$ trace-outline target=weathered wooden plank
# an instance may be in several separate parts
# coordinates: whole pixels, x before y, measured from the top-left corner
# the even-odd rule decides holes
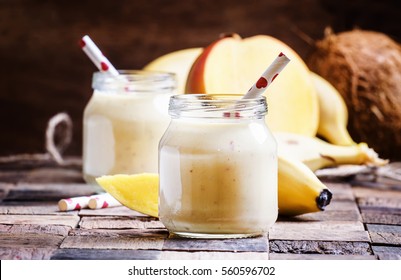
[[[106,217],[83,217],[79,224],[80,228],[87,229],[125,229],[129,228],[140,229],[165,229],[164,225],[158,220],[154,218],[137,218],[117,217],[110,216]]]
[[[399,178],[395,179],[389,178],[381,176],[379,176],[377,177],[375,182],[379,188],[391,190],[394,190],[401,191],[401,183],[399,179],[401,177],[399,173],[397,176]]]
[[[141,229],[84,229],[78,228],[70,231],[69,236],[103,237],[112,237],[133,238],[137,237],[148,238],[156,238],[167,239],[169,232],[165,229],[145,229],[147,230]]]
[[[87,184],[81,183],[57,182],[43,183],[39,183],[27,182],[25,183],[19,183],[13,188],[9,192],[7,196],[6,200],[11,200],[13,201],[24,200],[22,201],[31,200],[41,201],[46,200],[57,200],[63,198],[90,195],[94,193],[93,187]]]
[[[116,229],[132,228],[137,229],[165,229],[164,225],[157,219],[150,217],[118,217],[108,216],[106,217],[84,217],[81,219],[80,226],[82,228],[95,229],[97,228]]]
[[[401,260],[401,248],[399,245],[398,247],[392,246],[372,246],[372,249],[375,255],[377,255],[380,260]]]
[[[270,254],[269,255],[269,259],[272,260],[377,260],[377,256],[373,255],[339,255],[317,254],[286,254],[276,253],[272,253]]]
[[[261,237],[252,238],[236,239],[187,239],[176,237],[172,237],[166,240],[163,247],[163,250],[182,251],[218,251],[241,252],[268,252],[268,245],[267,236],[263,236]]]
[[[381,177],[371,178],[374,177],[370,175],[371,177],[370,179],[369,176],[366,178],[359,176],[358,176],[354,179],[350,181],[351,185],[358,187],[370,188],[375,190],[392,191],[399,191],[401,190],[401,186],[399,182],[397,181],[394,185],[394,180],[389,181],[389,180],[384,179]]]
[[[351,185],[347,183],[341,183],[327,182],[323,180],[323,183],[329,188],[333,195],[333,201],[339,201],[343,200],[354,201],[355,199],[354,194],[353,194]]]
[[[371,255],[372,253],[369,243],[365,242],[357,242],[335,241],[300,241],[278,240],[271,240],[269,246],[270,244],[270,253],[300,254],[322,254],[345,255]]]
[[[13,225],[1,224],[0,225],[0,232],[8,232],[11,228]]]
[[[50,259],[50,257],[57,248],[57,247],[34,248],[26,248],[18,246],[14,248],[9,248],[1,247],[4,245],[0,245],[0,259],[3,260],[46,260]]]
[[[310,222],[282,222],[278,221],[269,231],[269,240],[308,240],[331,241],[360,241],[371,242],[368,234],[364,229],[363,224],[359,222],[328,221]]]
[[[370,232],[370,236],[373,243],[374,244],[384,244],[397,245],[401,245],[401,234],[397,234],[389,232]]]
[[[32,224],[41,225],[62,225],[69,226],[73,228],[77,226],[79,221],[79,217],[70,215],[68,216],[59,215],[61,216],[51,215],[0,215],[0,224],[17,224],[21,225],[26,224],[34,225]]]
[[[401,213],[395,213],[387,211],[372,209],[367,209],[361,208],[361,213],[364,223],[379,224],[397,225],[401,225]]]
[[[60,246],[60,248],[91,249],[109,249],[144,250],[161,250],[163,246],[164,240],[163,238],[159,238],[149,237],[149,238],[130,236],[131,237],[125,236],[110,236],[106,237],[102,236],[67,236],[64,240]]]
[[[130,209],[124,206],[118,206],[116,207],[105,208],[99,209],[82,209],[79,211],[79,215],[82,216],[117,216],[138,217],[147,217],[149,216]]]
[[[328,231],[332,230],[355,231],[364,231],[364,226],[362,222],[356,221],[332,221],[328,220],[324,221],[292,221],[278,220],[271,228],[270,230],[283,230],[294,231],[298,232],[305,229],[312,230],[326,230]]]
[[[395,215],[401,215],[401,208],[382,207],[374,206],[361,206],[360,209],[362,213],[365,212],[370,212],[385,213],[389,213]]]
[[[366,224],[367,228],[369,232],[371,239],[374,244],[384,244],[397,245],[401,245],[401,226],[388,225]]]
[[[53,201],[40,201],[42,202],[34,201],[7,201],[0,204],[0,214],[15,215],[13,214],[26,215],[69,215],[67,216],[74,215],[78,215],[78,211],[60,212],[57,205],[57,202]]]
[[[401,199],[401,191],[393,190],[388,190],[373,188],[354,186],[352,190],[356,198],[366,198],[373,197],[380,198]]]
[[[14,234],[2,233],[0,236],[0,243],[2,248],[44,248],[46,247],[57,248],[64,238],[63,236],[54,235],[48,234],[26,233],[22,234]]]
[[[357,202],[360,207],[366,207],[391,208],[396,208],[401,209],[401,199],[394,198],[390,197],[363,197],[357,199]]]
[[[51,255],[50,259],[55,260],[155,260],[160,259],[161,251],[159,250],[130,250],[114,249],[110,250],[106,249],[58,249]]]
[[[183,251],[161,251],[160,259],[163,260],[184,260],[182,259],[189,260],[268,260],[270,255],[266,252],[226,252],[204,251],[189,252]]]
[[[391,225],[370,224],[369,224],[366,224],[366,226],[369,232],[385,232],[397,234],[401,234],[401,226]]]
[[[41,225],[29,224],[27,225],[0,225],[0,232],[1,234],[5,233],[10,234],[46,234],[62,236],[67,236],[69,231],[71,230],[71,227],[67,226],[59,225]]]
[[[290,231],[282,230],[274,230],[271,232],[269,232],[269,240],[304,240],[327,241],[353,241],[370,242],[369,234],[365,231],[347,231],[341,230],[333,231],[311,230],[306,229],[299,232]]]
[[[350,213],[354,212],[358,212],[358,208],[357,204],[355,200],[337,200],[333,199],[331,203],[328,205],[324,211],[321,212],[325,213],[330,212],[345,211],[349,211]]]
[[[305,214],[298,216],[297,218],[302,221],[322,221],[326,220],[337,221],[362,221],[362,218],[359,212],[353,211],[351,211],[333,210],[329,208],[324,211]]]
[[[290,218],[288,218],[289,220],[308,221],[362,221],[362,218],[358,209],[356,202],[350,201],[340,201],[332,201],[332,203],[323,211],[305,214]]]
[[[270,259],[376,259],[401,259],[401,254],[395,248],[399,248],[400,243],[401,197],[395,191],[366,189],[361,187],[351,188],[348,184],[328,183],[335,196],[325,211],[288,218],[281,217],[269,232],[269,243],[267,237],[242,239],[212,240],[184,239],[176,237],[167,239],[168,233],[160,221],[129,209],[123,206],[96,210],[86,209],[70,212],[59,212],[55,199],[90,194],[82,191],[92,187],[81,183],[36,183],[26,182],[14,184],[0,184],[0,200],[2,189],[7,194],[6,201],[0,205],[0,259],[181,259],[268,259],[268,251],[272,252]],[[368,225],[366,232],[361,221],[378,223]],[[44,168],[34,176],[42,176],[44,171],[55,168]],[[374,245],[374,256],[369,245],[370,237]],[[23,201],[27,199],[40,199],[53,201]],[[380,244],[387,244],[392,246],[376,246]],[[362,213],[362,217],[359,211],[358,203]],[[55,251],[59,245],[62,249]],[[66,191],[66,186],[72,188]],[[82,217],[77,229],[80,216]]]

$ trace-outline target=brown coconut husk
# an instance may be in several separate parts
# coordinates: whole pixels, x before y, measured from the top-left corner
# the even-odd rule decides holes
[[[401,47],[389,37],[379,32],[356,30],[335,34],[330,29],[326,29],[325,38],[316,43],[316,48],[307,61],[309,68],[329,81],[342,95],[347,105],[349,113],[349,120],[348,129],[354,141],[365,142],[383,157],[391,159],[401,159]]]

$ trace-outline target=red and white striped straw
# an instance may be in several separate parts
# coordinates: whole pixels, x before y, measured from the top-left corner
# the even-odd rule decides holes
[[[79,197],[74,197],[70,198],[62,199],[58,202],[58,206],[60,211],[67,211],[78,210],[86,208],[88,208],[88,205],[90,198],[89,196],[83,196]]]
[[[58,206],[60,211],[69,211],[78,210],[86,208],[96,209],[120,206],[122,205],[108,193],[102,193],[97,195],[87,196],[74,197],[62,199],[58,202]]]
[[[108,193],[105,193],[103,194],[91,196],[88,205],[90,209],[96,209],[107,208],[112,207],[121,206],[121,203]]]
[[[80,41],[80,45],[82,49],[96,66],[99,70],[103,72],[108,73],[113,76],[118,76],[119,74],[117,70],[103,54],[100,50],[88,35],[85,35]]]
[[[268,68],[265,71],[258,80],[249,90],[243,97],[243,99],[250,99],[255,98],[261,95],[266,89],[274,80],[289,62],[290,60],[288,57],[281,52]]]

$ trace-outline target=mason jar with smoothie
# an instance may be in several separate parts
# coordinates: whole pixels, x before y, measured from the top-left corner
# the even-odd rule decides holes
[[[94,90],[91,98],[84,111],[83,122],[83,174],[85,181],[96,186],[95,178],[103,175],[124,174],[131,174],[158,171],[158,143],[168,125],[170,119],[168,115],[168,104],[170,96],[174,93],[176,83],[173,74],[143,71],[119,71],[119,76],[112,76],[107,73],[99,72],[94,73],[92,86]]]
[[[188,94],[190,95],[178,95],[171,97],[169,110],[171,122],[159,145],[159,218],[171,233],[186,237],[205,238],[231,238],[255,236],[263,234],[275,223],[278,214],[277,181],[277,145],[265,122],[267,106],[265,97],[261,96],[249,99],[241,99],[241,95],[224,94],[220,95]]]

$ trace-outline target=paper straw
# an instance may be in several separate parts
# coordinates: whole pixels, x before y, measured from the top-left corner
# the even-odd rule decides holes
[[[78,210],[86,208],[97,209],[110,207],[121,206],[121,204],[108,193],[99,194],[90,196],[84,196],[62,199],[58,202],[58,206],[60,211],[67,211]]]
[[[87,208],[90,198],[89,196],[83,196],[79,197],[74,197],[65,199],[61,199],[58,203],[59,210],[62,211],[81,210],[79,209]]]
[[[250,99],[255,98],[261,95],[266,89],[274,80],[289,62],[290,60],[286,55],[281,52],[268,68],[265,71],[258,80],[249,90],[243,97],[242,99]]]
[[[121,203],[108,193],[103,193],[105,194],[96,195],[92,196],[89,201],[88,205],[90,209],[96,209],[107,208],[112,207],[121,206]]]
[[[99,70],[103,72],[108,73],[113,76],[119,76],[119,74],[117,70],[103,54],[100,50],[88,35],[85,35],[80,41],[80,45],[82,49],[96,66]]]

